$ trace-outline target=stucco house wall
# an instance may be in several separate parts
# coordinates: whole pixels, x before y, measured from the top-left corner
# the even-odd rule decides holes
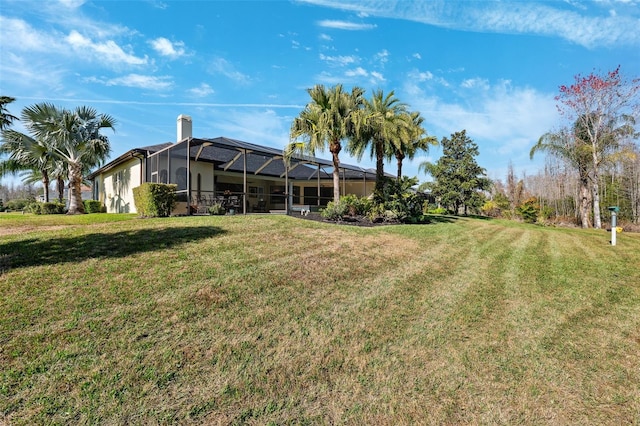
[[[137,213],[133,197],[133,189],[141,184],[142,171],[139,159],[132,159],[120,165],[100,174],[96,180],[98,183],[98,198],[106,207],[108,213]]]

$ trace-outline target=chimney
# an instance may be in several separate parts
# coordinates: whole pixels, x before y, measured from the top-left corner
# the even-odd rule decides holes
[[[177,143],[187,138],[192,137],[192,119],[190,116],[181,114],[177,118]]]

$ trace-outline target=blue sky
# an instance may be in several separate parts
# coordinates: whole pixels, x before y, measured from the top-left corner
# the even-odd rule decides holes
[[[293,0],[263,1],[24,1],[0,0],[0,94],[17,98],[8,108],[17,116],[23,107],[45,101],[64,107],[88,105],[117,119],[116,133],[108,132],[114,158],[132,148],[175,140],[177,115],[192,115],[194,137],[224,136],[278,148],[286,145],[291,122],[309,100],[306,90],[316,84],[361,86],[369,97],[373,90],[392,91],[412,109],[422,112],[428,133],[440,139],[464,128],[479,147],[478,163],[488,171],[489,177],[503,179],[510,161],[518,173],[535,174],[544,163],[543,157],[529,160],[529,151],[540,135],[561,124],[553,101],[560,85],[573,83],[574,75],[608,71],[620,65],[623,76],[640,78],[640,5],[638,1],[410,1]],[[442,152],[437,147],[404,166],[405,174],[416,175],[420,161],[438,159]],[[364,157],[360,164],[371,168],[375,162]],[[342,154],[341,161],[354,164],[358,161]],[[395,174],[394,163],[385,169]],[[426,175],[417,175],[422,182],[429,179]]]

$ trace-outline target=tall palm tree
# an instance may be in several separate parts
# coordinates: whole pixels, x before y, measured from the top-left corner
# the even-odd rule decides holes
[[[392,91],[385,96],[382,90],[376,90],[370,99],[365,99],[364,109],[359,113],[356,126],[357,137],[351,150],[360,158],[369,147],[371,158],[376,158],[376,179],[375,194],[379,197],[382,193],[385,179],[384,168],[385,152],[391,151],[396,148],[401,149],[401,141],[410,139],[412,124],[408,117],[406,104],[402,103],[397,99]]]
[[[0,162],[0,176],[10,173],[15,174],[21,171],[33,171],[35,176],[42,181],[44,190],[44,201],[49,202],[50,169],[52,169],[53,160],[53,156],[50,150],[42,140],[36,140],[28,136],[14,130],[3,130],[0,145],[0,154],[9,154],[9,159]],[[36,182],[31,178],[30,183]]]
[[[354,133],[354,115],[359,109],[363,103],[364,90],[358,87],[353,87],[350,93],[344,91],[342,85],[340,84],[327,89],[322,85],[317,85],[307,91],[312,99],[305,107],[298,117],[294,118],[290,132],[291,142],[287,148],[287,152],[289,156],[296,152],[306,152],[314,156],[316,151],[323,152],[327,147],[332,154],[333,168],[333,175],[334,203],[340,200],[339,154],[342,149],[342,142],[353,137]],[[303,138],[302,142],[298,142],[298,138]]]
[[[385,154],[388,160],[395,156],[397,163],[397,181],[399,182],[402,178],[402,172],[403,160],[406,158],[412,160],[418,151],[428,151],[429,146],[438,144],[437,138],[433,136],[427,136],[426,131],[422,126],[424,119],[418,111],[409,113],[404,118],[410,122],[411,127],[405,135],[406,137],[401,139],[398,144],[389,144],[386,146],[387,150]]]
[[[111,116],[100,114],[93,108],[82,106],[73,110],[59,109],[48,103],[40,103],[24,109],[21,118],[29,132],[37,139],[44,141],[55,157],[64,162],[67,166],[69,183],[69,205],[68,214],[74,214],[85,213],[81,195],[81,187],[84,173],[88,172],[90,168],[100,164],[108,157],[110,150],[108,138],[100,133],[101,129],[108,128],[114,129],[115,121]]]
[[[590,219],[589,214],[591,202],[591,195],[589,189],[589,176],[591,156],[591,149],[590,145],[580,138],[575,136],[574,132],[564,129],[557,132],[548,132],[541,136],[536,145],[533,146],[530,152],[530,158],[533,159],[535,153],[539,151],[544,151],[565,161],[578,171],[579,185],[579,211],[581,224],[582,228],[590,228]]]

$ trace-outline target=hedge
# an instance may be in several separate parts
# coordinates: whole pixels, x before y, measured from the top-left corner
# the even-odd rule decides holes
[[[86,213],[101,213],[106,212],[106,208],[102,203],[102,202],[95,200],[85,200],[83,201],[85,212]]]
[[[176,204],[176,193],[177,185],[172,184],[148,183],[144,183],[137,187],[133,188],[134,201],[138,214],[143,217],[169,217]]]

